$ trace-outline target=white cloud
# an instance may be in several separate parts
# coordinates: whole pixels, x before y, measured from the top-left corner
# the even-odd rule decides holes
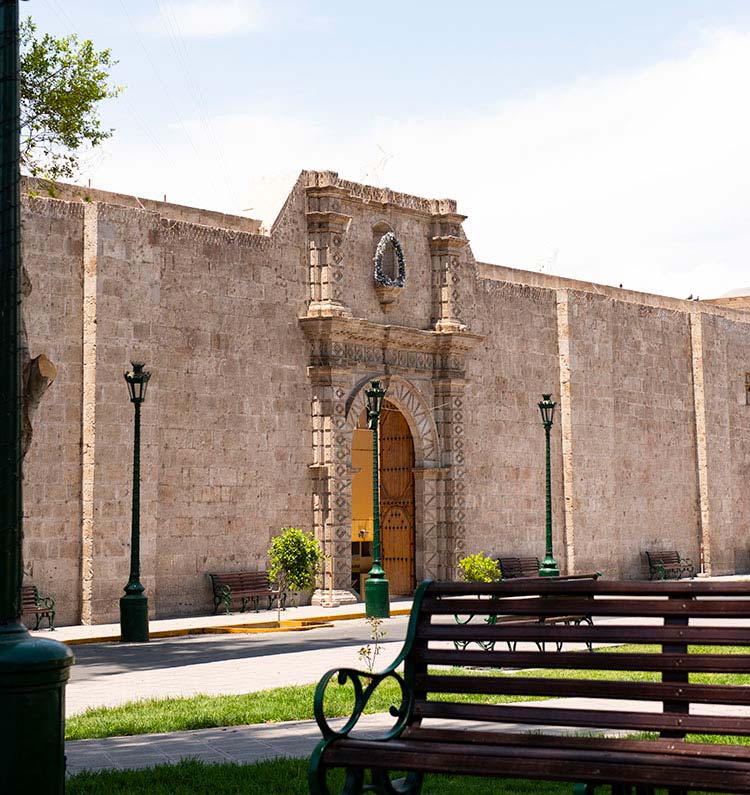
[[[182,0],[178,3],[161,0],[157,0],[158,9],[156,13],[143,21],[143,26],[146,31],[153,34],[192,38],[215,38],[256,32],[264,26],[266,17],[262,4],[257,0]]]
[[[750,73],[750,35],[727,33],[710,36],[692,53],[630,73],[602,76],[469,116],[399,119],[380,117],[353,126],[350,114],[316,119],[238,114],[212,120],[223,153],[223,163],[197,121],[190,134],[205,149],[200,158],[175,134],[169,134],[171,162],[159,162],[153,153],[125,151],[128,142],[113,143],[113,155],[94,177],[97,186],[156,196],[167,193],[170,200],[234,212],[250,207],[250,215],[272,221],[300,168],[331,168],[350,179],[363,179],[426,196],[452,196],[470,217],[466,227],[477,259],[534,270],[543,265],[561,275],[684,297],[690,293],[709,297],[746,283],[750,253],[750,105],[746,100],[746,75]],[[129,167],[134,161],[145,165],[137,174]]]

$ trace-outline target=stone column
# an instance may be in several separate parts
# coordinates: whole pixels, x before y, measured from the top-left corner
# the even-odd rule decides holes
[[[83,266],[83,308],[82,331],[83,362],[82,383],[81,476],[82,483],[81,506],[81,556],[80,567],[81,597],[80,620],[86,626],[93,622],[92,605],[92,594],[94,571],[94,522],[95,518],[94,503],[96,415],[97,285],[98,227],[98,203],[88,203],[84,205]]]
[[[439,528],[444,526],[444,518],[441,503],[441,479],[444,471],[439,467],[415,467],[413,471],[414,475],[415,531],[416,544],[415,553],[415,565],[418,576],[427,579],[441,579],[439,536]]]
[[[430,247],[432,263],[432,321],[436,331],[447,332],[463,331],[466,327],[459,318],[460,293],[460,283],[459,262],[461,254],[468,242],[464,237],[460,236],[461,226],[466,217],[452,212],[432,215],[432,236],[430,240]]]
[[[690,313],[690,322],[695,426],[698,481],[698,500],[700,520],[700,532],[699,543],[702,554],[703,568],[701,574],[712,575],[712,516],[709,489],[709,467],[706,399],[704,371],[703,315],[699,313]]]
[[[440,439],[443,469],[442,486],[444,509],[442,520],[438,520],[438,564],[437,571],[439,579],[456,579],[456,561],[466,554],[465,543],[466,498],[465,487],[464,420],[465,381],[461,378],[443,376],[435,379],[435,418]]]
[[[307,192],[307,214],[310,297],[308,308],[308,317],[351,316],[351,312],[344,302],[344,265],[343,242],[352,216],[340,212],[343,198],[348,197],[348,192],[334,186],[308,187]]]
[[[313,594],[312,603],[331,607],[358,601],[351,588],[351,492],[353,473],[350,465],[351,433],[346,424],[346,404],[348,373],[330,368],[321,368],[312,374],[313,382],[312,414],[314,461],[312,466],[313,484],[313,510],[315,535],[321,542],[327,558],[320,586]]]

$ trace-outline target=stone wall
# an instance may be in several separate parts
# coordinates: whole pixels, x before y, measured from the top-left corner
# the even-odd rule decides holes
[[[668,545],[697,559],[703,546],[706,568],[715,573],[750,570],[746,517],[750,514],[750,408],[745,402],[744,374],[750,370],[750,314],[738,307],[682,301],[474,262],[453,201],[422,199],[340,180],[334,172],[303,172],[269,234],[254,220],[63,186],[55,198],[25,199],[23,255],[35,289],[24,305],[32,356],[44,352],[58,367],[58,378],[41,402],[25,470],[26,577],[57,598],[60,623],[113,621],[129,570],[133,412],[122,375],[132,359],[142,359],[153,373],[142,414],[141,562],[153,616],[206,612],[211,603],[206,571],[265,568],[269,538],[285,524],[316,530],[335,568],[320,584],[345,599],[350,567],[351,433],[364,401],[361,388],[373,377],[383,377],[410,425],[415,444],[417,576],[454,577],[456,558],[469,552],[542,556],[544,544],[544,431],[536,403],[550,391],[558,404],[552,434],[554,554],[562,570],[600,570],[611,577],[643,577],[643,549]],[[407,284],[388,305],[373,286],[373,248],[384,229],[395,231],[407,260]]]
[[[57,595],[59,623],[75,623],[80,612],[79,566],[80,552],[81,438],[82,416],[81,381],[82,357],[82,305],[83,205],[24,198],[23,207],[22,254],[32,282],[32,292],[23,305],[28,332],[31,357],[44,354],[57,366],[57,378],[40,403],[34,419],[34,437],[24,463],[24,578],[37,584],[41,591]]]
[[[486,337],[471,358],[467,373],[467,409],[470,420],[466,423],[468,503],[467,552],[483,551],[494,556],[543,556],[545,539],[545,434],[537,404],[545,393],[559,394],[558,349],[554,291],[503,282],[482,280],[477,283],[472,299],[473,313],[465,317],[473,331]],[[553,536],[556,561],[564,569],[561,461],[559,422],[556,418],[551,441],[553,484]]]

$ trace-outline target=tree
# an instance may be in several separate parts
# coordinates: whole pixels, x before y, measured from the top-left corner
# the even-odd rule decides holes
[[[281,533],[273,538],[268,552],[270,565],[269,578],[276,583],[280,593],[277,605],[277,619],[280,623],[281,594],[289,589],[297,591],[304,590],[312,586],[324,557],[320,544],[313,534],[293,527],[282,528]]]
[[[20,24],[21,64],[20,81],[21,165],[27,173],[52,180],[73,177],[79,167],[79,150],[85,145],[95,147],[111,136],[113,130],[103,128],[97,113],[98,103],[107,98],[116,97],[123,88],[109,84],[110,70],[116,63],[108,49],[97,51],[90,40],[80,41],[75,34],[57,38],[49,34],[37,38],[35,24],[30,17]]]

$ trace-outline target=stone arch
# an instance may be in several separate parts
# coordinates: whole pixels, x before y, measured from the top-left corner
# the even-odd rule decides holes
[[[357,420],[366,405],[365,387],[375,378],[379,378],[386,387],[386,399],[395,405],[403,414],[409,426],[415,446],[415,468],[432,468],[440,466],[440,458],[437,428],[429,404],[417,387],[407,380],[399,376],[394,376],[372,374],[362,379],[355,385],[346,404],[346,428],[350,437],[356,425]]]
[[[424,578],[445,578],[444,547],[445,526],[441,519],[443,513],[444,491],[442,485],[444,471],[440,464],[440,448],[437,427],[429,404],[419,389],[404,377],[374,373],[359,380],[351,391],[345,407],[345,434],[348,441],[348,461],[351,466],[351,443],[357,420],[366,405],[365,390],[370,381],[378,377],[386,387],[386,400],[395,405],[405,418],[410,430],[414,444],[415,567],[418,581]]]

